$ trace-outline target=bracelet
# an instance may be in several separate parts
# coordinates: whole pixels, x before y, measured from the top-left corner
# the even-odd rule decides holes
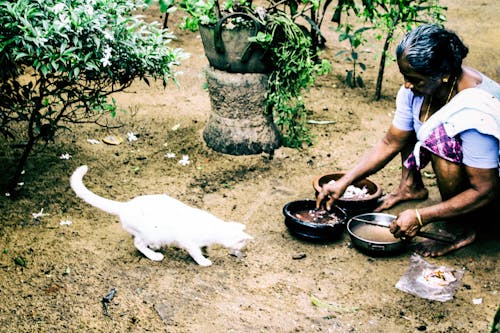
[[[423,225],[422,219],[419,211],[417,210],[419,209],[415,209],[415,211],[418,223],[421,228]]]

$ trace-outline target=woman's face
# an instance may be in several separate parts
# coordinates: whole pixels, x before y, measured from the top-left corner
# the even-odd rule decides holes
[[[404,80],[404,86],[412,91],[416,96],[429,96],[433,94],[439,87],[442,83],[441,79],[432,78],[432,77],[423,75],[416,72],[412,69],[406,59],[404,54],[398,61],[399,70],[403,76]]]

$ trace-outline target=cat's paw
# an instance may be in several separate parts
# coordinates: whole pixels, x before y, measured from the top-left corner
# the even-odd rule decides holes
[[[164,259],[164,255],[161,253],[155,252],[151,252],[146,255],[150,260],[155,261],[162,261]]]
[[[196,259],[197,264],[201,266],[207,267],[212,265],[212,264],[211,260],[210,260],[206,258],[200,258]]]
[[[240,258],[245,257],[245,253],[243,251],[235,249],[230,249],[229,252],[229,254],[235,257]]]

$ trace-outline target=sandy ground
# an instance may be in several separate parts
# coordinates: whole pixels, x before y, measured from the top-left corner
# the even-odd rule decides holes
[[[395,94],[402,80],[393,64],[386,71],[382,101],[375,102],[372,97],[377,61],[373,54],[366,54],[368,69],[364,76],[368,89],[346,89],[341,80],[347,66],[333,56],[342,47],[326,23],[327,48],[324,55],[334,64],[334,73],[320,79],[306,97],[311,119],[334,121],[327,125],[311,125],[317,139],[314,145],[301,151],[279,148],[271,160],[265,155],[235,156],[218,153],[207,147],[202,138],[202,131],[210,113],[209,95],[203,88],[206,61],[198,35],[179,31],[176,45],[193,54],[183,65],[178,88],[172,85],[163,90],[160,83],[148,87],[140,82],[115,98],[126,111],[118,117],[122,127],[106,130],[90,126],[75,128],[70,132],[61,133],[54,144],[39,149],[27,165],[22,194],[16,199],[0,196],[0,332],[347,332],[488,332],[499,303],[498,239],[482,238],[474,244],[442,258],[428,259],[429,263],[465,271],[453,301],[442,302],[423,299],[398,290],[395,286],[410,264],[411,250],[389,257],[371,257],[353,248],[347,233],[335,242],[317,244],[295,239],[286,228],[281,208],[289,201],[315,197],[311,179],[318,175],[347,169],[384,133],[391,119]],[[93,191],[115,200],[127,200],[138,195],[164,192],[193,206],[207,210],[224,219],[243,222],[254,237],[242,258],[230,256],[224,248],[215,246],[207,249],[214,266],[206,268],[198,266],[183,249],[166,248],[163,262],[151,262],[134,249],[131,237],[121,227],[117,219],[83,203],[71,191],[68,180],[72,171],[82,163],[90,166],[85,182]],[[498,0],[447,2],[448,27],[456,30],[471,48],[467,63],[500,81]],[[371,178],[389,192],[399,183],[399,164],[398,159]],[[138,141],[125,141],[120,145],[90,144],[86,139],[100,139],[111,134],[126,137],[127,132],[137,133]],[[2,140],[0,154],[1,173],[5,179],[16,152]],[[396,213],[407,207],[418,207],[439,199],[434,181],[431,177],[425,179],[431,195],[427,202],[412,202],[395,207],[389,212]],[[114,287],[117,291],[104,313],[102,300]],[[185,167],[177,164],[182,155],[188,155],[191,163]],[[68,161],[58,158],[63,152],[72,155]],[[32,214],[43,210],[44,215],[34,219]],[[167,159],[166,153],[175,153],[177,158]]]

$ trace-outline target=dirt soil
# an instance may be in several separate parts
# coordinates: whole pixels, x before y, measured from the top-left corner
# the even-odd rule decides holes
[[[426,300],[398,290],[395,286],[410,264],[411,250],[389,257],[373,257],[362,253],[352,246],[347,232],[337,241],[321,244],[300,240],[291,235],[284,224],[283,205],[294,200],[315,198],[311,180],[318,175],[348,169],[388,128],[394,109],[394,97],[402,79],[393,63],[386,70],[382,101],[373,101],[377,60],[374,53],[364,53],[368,68],[363,75],[368,89],[350,89],[341,82],[348,65],[334,56],[344,45],[340,45],[330,23],[326,22],[323,28],[328,41],[324,56],[332,61],[334,73],[320,79],[306,97],[311,119],[332,121],[334,123],[310,125],[317,138],[315,145],[299,150],[279,148],[271,159],[267,154],[236,156],[219,153],[207,147],[201,135],[211,110],[208,93],[203,88],[207,63],[198,35],[173,28],[179,38],[171,46],[184,48],[192,56],[182,64],[178,87],[170,84],[165,91],[159,82],[149,87],[139,81],[126,92],[114,96],[125,111],[113,123],[122,127],[104,129],[93,126],[82,126],[60,134],[54,143],[40,148],[30,159],[23,177],[23,190],[16,199],[4,195],[0,196],[0,332],[370,332],[488,332],[499,304],[499,241],[483,237],[472,245],[444,257],[426,260],[433,264],[464,270],[464,275],[453,300],[443,302]],[[77,198],[69,187],[69,175],[82,163],[90,166],[84,182],[94,191],[111,199],[126,200],[142,194],[166,193],[190,205],[209,211],[223,219],[241,221],[254,238],[241,258],[231,256],[224,248],[215,246],[206,250],[214,265],[207,268],[198,266],[183,249],[164,248],[165,260],[153,263],[135,249],[130,235],[122,229],[116,218],[86,204]],[[471,48],[466,62],[499,82],[500,26],[500,2],[493,0],[446,1],[448,26],[458,32]],[[397,159],[382,171],[370,178],[389,192],[399,183],[400,171]],[[388,211],[395,214],[408,207],[419,207],[439,200],[431,170],[426,170],[430,198],[425,202],[404,203]],[[3,184],[18,153],[1,142],[0,169]],[[121,145],[91,144],[88,139],[100,140],[109,134],[125,138]],[[102,300],[114,287],[117,291],[104,312]],[[148,19],[163,20],[158,11],[149,11]],[[178,163],[183,155],[189,155],[190,164],[183,166]],[[136,133],[137,141],[127,141],[127,132]],[[72,157],[66,160],[59,157],[67,153]],[[174,153],[176,158],[167,158],[166,153]],[[369,45],[374,51],[380,44]]]

